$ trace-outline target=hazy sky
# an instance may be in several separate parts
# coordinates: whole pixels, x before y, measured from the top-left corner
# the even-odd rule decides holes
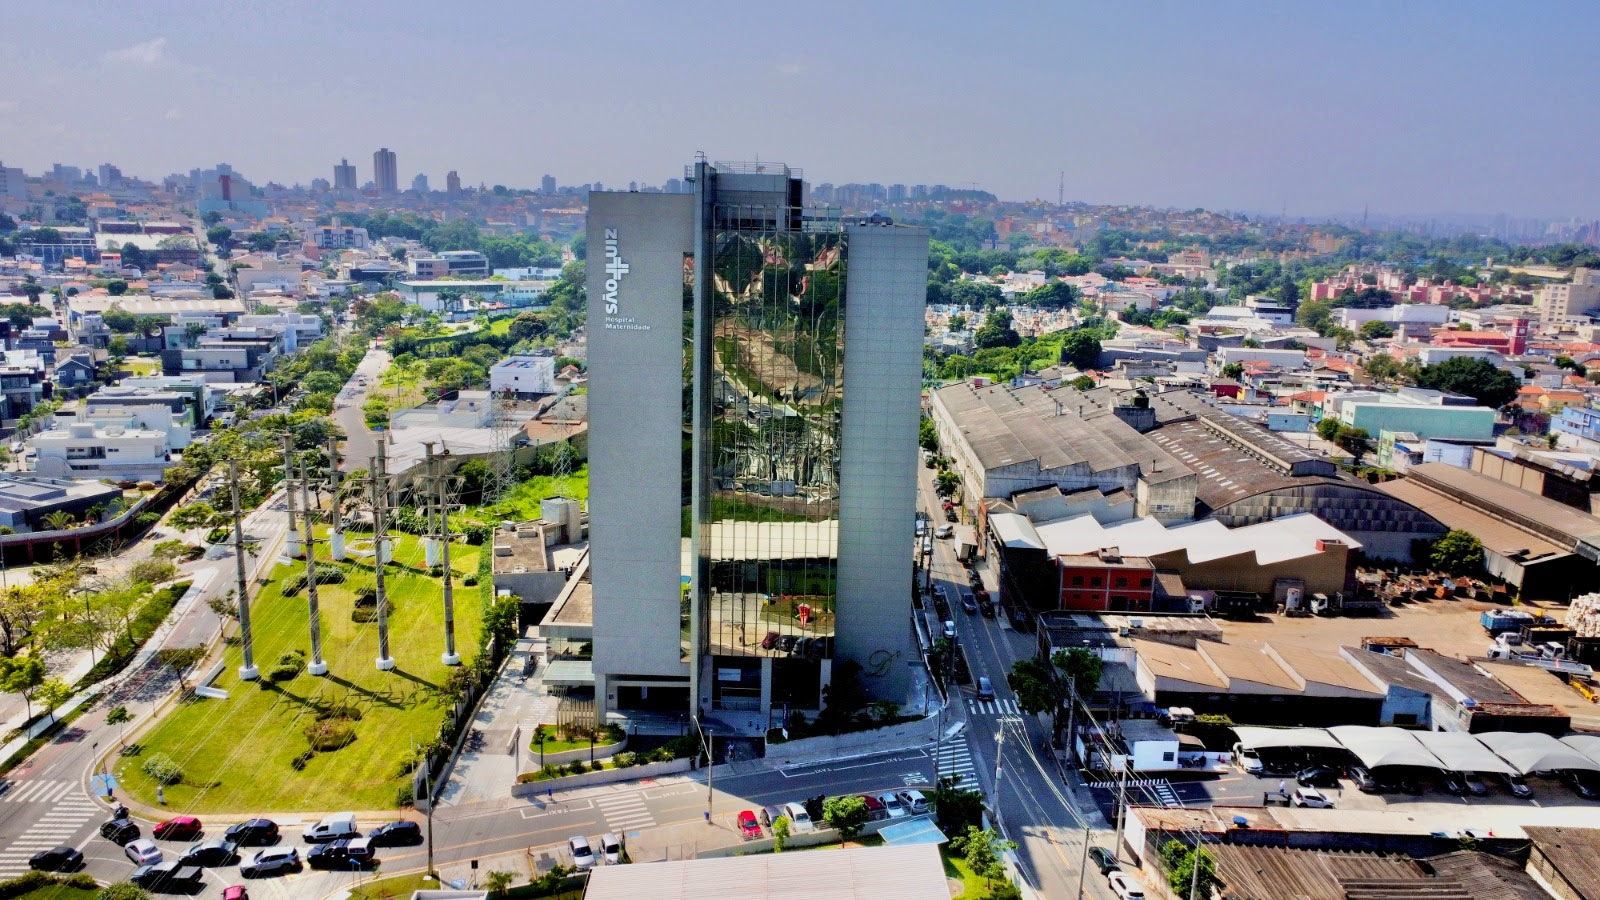
[[[1550,217],[1600,217],[1600,121],[1593,98],[1600,81],[1600,4],[1593,0],[1312,2],[873,2],[721,3],[351,0],[57,2],[0,5],[0,161],[35,173],[56,161],[84,166],[110,161],[143,178],[228,161],[253,181],[307,182],[347,156],[366,182],[379,145],[396,150],[402,186],[420,170],[439,188],[452,167],[467,182],[533,187],[548,172],[562,183],[664,181],[701,149],[714,159],[772,159],[802,166],[810,182],[970,183],[1009,199],[1054,198],[1062,169],[1069,200],[1315,214],[1349,210],[1400,213],[1491,212]]]

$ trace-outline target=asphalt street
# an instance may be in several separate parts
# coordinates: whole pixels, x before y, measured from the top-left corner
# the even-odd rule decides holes
[[[390,355],[382,349],[369,349],[354,373],[337,397],[332,417],[346,435],[342,451],[344,458],[340,467],[343,472],[369,468],[369,462],[376,454],[375,435],[367,429],[361,407],[390,363]],[[363,377],[369,383],[363,387],[358,381]]]

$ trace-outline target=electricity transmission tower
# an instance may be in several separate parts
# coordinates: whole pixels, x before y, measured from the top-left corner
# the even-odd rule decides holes
[[[489,423],[493,448],[488,461],[490,471],[488,481],[484,488],[482,501],[486,505],[491,505],[507,498],[515,486],[513,470],[514,463],[515,442],[519,429],[509,411],[516,408],[518,402],[510,390],[490,391]]]
[[[302,462],[300,486],[303,503],[302,520],[306,567],[306,582],[305,587],[307,594],[311,644],[311,661],[307,668],[309,674],[319,676],[328,674],[328,667],[321,654],[321,628],[317,588],[317,578],[314,547],[316,542],[313,532],[313,516],[310,498],[310,470],[308,464]]]
[[[253,640],[249,604],[248,579],[244,545],[243,520],[240,499],[238,464],[237,459],[229,461],[229,472],[237,579],[236,590],[237,614],[240,625],[240,636],[243,654],[238,673],[241,681],[252,681],[258,677],[258,670],[253,661]]]
[[[375,448],[377,453],[369,465],[369,484],[374,525],[374,561],[379,651],[376,668],[381,671],[389,671],[395,667],[395,662],[390,654],[388,626],[388,604],[385,580],[385,570],[388,559],[387,546],[388,542],[387,521],[390,504],[385,445],[380,441]]]
[[[458,506],[455,479],[448,474],[440,475],[440,457],[434,455],[433,442],[424,442],[425,452],[426,494],[430,510],[430,535],[438,544],[441,557],[443,587],[445,652],[441,655],[441,662],[448,666],[460,665],[460,655],[456,652],[454,629],[453,579],[450,555],[451,539],[448,518],[449,512]],[[442,454],[447,456],[449,451],[445,450]]]

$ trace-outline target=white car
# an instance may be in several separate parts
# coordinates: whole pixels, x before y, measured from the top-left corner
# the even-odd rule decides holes
[[[621,848],[619,840],[614,834],[606,833],[600,838],[601,853],[607,865],[620,863]]]
[[[941,539],[951,538],[953,535],[953,525],[947,523],[938,527],[935,531],[935,536]]]
[[[1334,802],[1319,790],[1311,787],[1298,787],[1292,793],[1293,806],[1311,808],[1322,808],[1326,809],[1334,807]]]
[[[573,858],[573,862],[577,869],[584,870],[594,867],[596,857],[586,838],[582,836],[577,836],[569,839],[569,848]]]
[[[911,815],[921,815],[930,811],[930,804],[923,792],[916,790],[903,790],[897,794],[903,805]]]
[[[1120,900],[1144,900],[1146,895],[1142,886],[1134,877],[1121,871],[1113,871],[1108,876],[1108,884]]]
[[[139,839],[128,843],[124,848],[125,854],[136,866],[152,865],[162,861],[162,853],[160,849],[153,841],[146,839]]]
[[[877,797],[890,819],[902,818],[908,816],[905,807],[895,793],[883,793]]]
[[[1253,750],[1239,750],[1238,755],[1239,763],[1244,773],[1259,775],[1264,771],[1264,766],[1257,752]]]

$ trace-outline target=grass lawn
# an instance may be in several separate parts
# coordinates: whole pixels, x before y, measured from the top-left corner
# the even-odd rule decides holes
[[[424,873],[418,873],[395,876],[367,882],[351,889],[349,896],[353,900],[381,899],[410,898],[416,891],[428,889],[437,890],[442,887],[438,879],[424,880]]]
[[[18,895],[18,900],[95,900],[99,894],[98,889],[86,889],[70,887],[63,885],[56,885],[35,889],[24,894]]]
[[[393,544],[392,563],[420,570],[425,568],[425,553],[421,538],[407,534],[391,532],[390,537]],[[458,598],[463,588],[459,576],[476,574],[481,554],[481,547],[467,545],[458,541],[452,541],[450,549],[451,557],[451,567],[458,577],[454,585]],[[346,531],[347,548],[352,542],[363,540],[370,541],[373,532],[351,529]],[[319,561],[332,563],[326,544],[318,543],[317,552]],[[313,530],[319,541],[327,536],[329,529],[326,525],[316,525]],[[452,529],[456,528],[456,516],[451,516]],[[367,578],[370,582],[372,578],[369,572]]]
[[[463,518],[486,518],[520,521],[540,518],[540,500],[556,497],[569,497],[586,502],[589,494],[589,475],[586,463],[565,477],[545,476],[536,476],[517,485],[511,496],[502,502],[489,506],[469,507],[463,511]]]
[[[509,335],[511,326],[517,315],[499,317],[491,320],[487,333],[493,336],[505,336]]]
[[[960,880],[963,886],[963,892],[952,900],[978,900],[988,892],[987,881],[975,874],[964,860],[950,854],[945,846],[941,845],[940,852],[947,878]]]
[[[163,369],[160,358],[142,357],[126,357],[123,364],[132,372],[135,377],[141,377],[161,374]]]
[[[355,623],[351,618],[355,588],[373,581],[371,573],[346,563],[347,582],[319,586],[323,651],[331,672],[324,678],[303,673],[285,682],[269,683],[264,676],[280,655],[294,648],[310,653],[306,597],[282,597],[280,580],[302,567],[278,566],[252,605],[256,662],[264,677],[257,683],[239,682],[240,647],[227,647],[224,671],[213,685],[230,693],[227,700],[196,699],[171,710],[141,742],[138,753],[119,760],[115,770],[124,790],[145,803],[155,803],[155,782],[142,771],[141,762],[156,753],[167,753],[182,768],[182,782],[165,789],[168,806],[195,814],[225,812],[243,814],[265,811],[378,810],[395,807],[397,788],[409,784],[407,765],[413,744],[435,737],[446,708],[437,691],[448,670],[442,663],[442,592],[440,580],[391,568],[386,581],[393,606],[390,618],[391,652],[399,666],[389,673],[375,670],[378,642],[376,623]],[[341,749],[315,754],[300,771],[291,765],[309,746],[302,730],[314,720],[319,705],[346,703],[362,712],[354,727],[356,740]],[[455,593],[455,647],[465,657],[474,651],[482,613],[478,589],[461,588]]]

